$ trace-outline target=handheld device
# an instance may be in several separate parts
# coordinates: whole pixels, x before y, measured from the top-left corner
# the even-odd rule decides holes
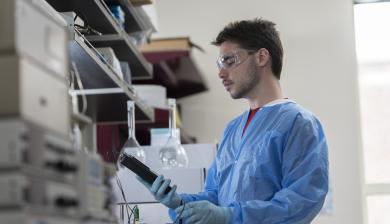
[[[124,166],[129,169],[151,185],[152,185],[155,180],[158,176],[157,174],[153,172],[150,168],[134,157],[134,156],[123,153],[120,157],[119,160],[120,164]],[[171,191],[171,187],[169,185],[165,191],[165,195]]]

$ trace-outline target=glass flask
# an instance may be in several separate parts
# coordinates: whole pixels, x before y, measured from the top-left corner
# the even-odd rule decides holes
[[[128,138],[121,150],[118,159],[124,153],[129,154],[135,157],[140,161],[144,163],[145,163],[146,159],[146,156],[144,151],[139,144],[135,137],[135,106],[134,101],[127,101],[128,121]]]
[[[188,158],[187,154],[185,150],[181,144],[180,139],[179,129],[176,128],[176,99],[168,99],[169,115],[169,136],[165,145],[161,148],[159,152],[160,160],[164,168],[168,169],[176,167],[188,167]]]

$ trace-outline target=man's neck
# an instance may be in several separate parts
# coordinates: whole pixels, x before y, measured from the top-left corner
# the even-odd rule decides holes
[[[284,97],[279,80],[278,80],[274,78],[263,79],[259,84],[259,87],[255,89],[253,93],[247,98],[251,109],[253,109],[261,107],[267,104],[268,103],[278,99],[283,99]]]

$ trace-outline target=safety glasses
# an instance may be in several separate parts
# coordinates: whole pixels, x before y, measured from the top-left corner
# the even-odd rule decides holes
[[[236,67],[245,61],[249,56],[249,55],[253,54],[257,52],[256,50],[249,50],[239,49],[225,55],[221,55],[217,60],[217,65],[219,70],[224,69],[229,69],[235,67]]]

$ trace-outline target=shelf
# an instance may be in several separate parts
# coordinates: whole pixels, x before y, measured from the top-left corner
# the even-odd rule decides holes
[[[142,7],[134,7],[135,11],[136,14],[137,12],[138,17],[142,19],[141,20],[142,26],[144,31],[148,31],[155,32],[157,31],[153,24],[152,23],[149,17],[146,13]]]
[[[116,87],[122,82],[118,76],[105,64],[98,57],[91,48],[88,47],[83,41],[78,38],[70,43],[70,55],[71,59],[76,65],[82,81],[84,88],[88,89],[107,88]]]
[[[139,80],[152,79],[153,75],[153,67],[144,57],[131,42],[127,34],[121,33],[122,34],[117,34],[97,36],[87,36],[88,42],[89,40],[94,47],[112,47],[117,57],[121,61],[125,61],[129,63],[131,72],[132,80]]]
[[[92,119],[89,117],[83,114],[79,113],[72,113],[71,115],[73,122],[76,122],[83,125],[88,125],[92,124]]]
[[[70,94],[78,96],[85,95],[87,99],[87,110],[86,112],[87,116],[91,117],[94,122],[105,123],[122,123],[127,121],[127,101],[130,99],[134,101],[136,105],[136,111],[135,109],[136,117],[137,121],[144,122],[154,122],[154,109],[145,105],[141,103],[141,100],[137,96],[132,93],[130,89],[124,87],[122,88],[91,89],[81,90],[76,90],[70,91]]]
[[[165,86],[167,89],[167,96],[170,98],[179,98],[202,92],[208,90],[208,89],[201,73],[191,56],[189,51],[182,50],[178,51],[167,51],[145,52],[144,55],[146,59],[154,65],[154,70],[153,79],[148,81],[139,80],[135,80],[133,84],[155,84]]]
[[[135,6],[140,6],[153,4],[153,0],[128,0]]]
[[[116,4],[121,5],[123,12],[124,10],[125,16],[125,31],[129,33],[141,31],[152,30],[153,32],[156,31],[155,27],[150,23],[149,19],[145,13],[133,6],[129,0],[106,0],[105,2],[108,4]]]
[[[126,102],[130,99],[134,101],[136,105],[137,119],[150,122],[154,120],[154,113],[153,109],[141,103],[141,101],[125,83],[101,60],[98,57],[92,49],[88,47],[86,43],[79,38],[77,38],[70,43],[70,52],[71,60],[76,64],[78,72],[80,75],[84,90],[74,90],[70,93],[77,95],[87,95],[87,116],[91,117],[94,122],[112,122],[125,121],[127,120],[126,109]],[[122,106],[125,108],[120,108]]]
[[[53,8],[60,12],[73,11],[77,13],[84,21],[84,23],[89,25],[94,29],[104,34],[114,34],[118,33],[122,30],[119,25],[116,21],[107,7],[107,6],[103,0],[47,0],[48,3],[52,5]]]

